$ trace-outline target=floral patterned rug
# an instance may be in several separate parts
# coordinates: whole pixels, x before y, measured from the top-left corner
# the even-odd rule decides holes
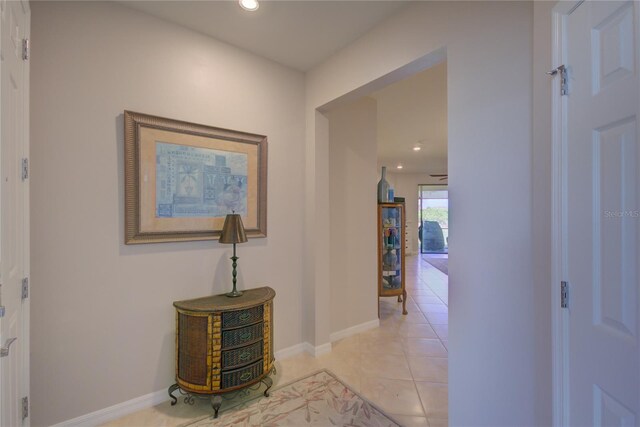
[[[382,411],[352,390],[329,371],[322,370],[271,391],[270,398],[261,397],[250,400],[235,409],[220,413],[219,418],[208,417],[189,424],[188,427],[206,427],[239,426],[248,427],[305,426],[394,427],[401,426]]]

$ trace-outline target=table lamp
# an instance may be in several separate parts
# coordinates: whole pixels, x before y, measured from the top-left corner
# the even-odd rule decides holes
[[[231,257],[232,263],[233,290],[225,295],[228,297],[238,297],[244,294],[236,289],[236,278],[237,274],[236,270],[238,257],[236,255],[236,243],[242,243],[247,242],[247,238],[240,214],[231,213],[233,214],[227,214],[219,240],[220,243],[229,244],[233,244],[233,256]]]

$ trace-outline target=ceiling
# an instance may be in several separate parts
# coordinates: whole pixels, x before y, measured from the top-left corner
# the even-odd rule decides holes
[[[421,173],[438,174],[447,173],[447,66],[444,62],[422,72],[386,87],[370,95],[377,103],[378,164],[386,166],[391,173]],[[412,148],[417,144],[421,144],[421,150],[416,152]],[[396,168],[400,163],[404,166],[401,170]]]
[[[121,0],[121,4],[188,28],[300,71],[308,71],[351,43],[411,1],[399,0],[373,0],[335,1],[297,0],[291,1],[261,0],[259,9],[253,13],[242,10],[236,0],[212,1],[174,1],[152,0],[127,1]],[[447,115],[446,62],[370,94],[376,100],[378,108],[378,162],[394,173],[447,173]],[[421,152],[412,151],[417,142],[421,144]],[[402,171],[395,168],[400,162],[404,165]]]
[[[291,1],[261,0],[259,9],[254,12],[243,11],[236,0],[220,1],[119,1],[124,5],[194,30],[300,71],[307,71],[323,61],[367,32],[377,24],[409,2],[397,0],[322,1],[304,0]]]

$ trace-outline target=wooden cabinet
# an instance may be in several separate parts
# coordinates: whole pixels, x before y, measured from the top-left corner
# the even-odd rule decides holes
[[[405,208],[404,203],[378,203],[378,225],[377,229],[378,239],[378,297],[387,297],[394,296],[403,302],[403,314],[407,314],[406,306],[405,269]]]
[[[268,287],[245,290],[241,297],[229,298],[225,294],[174,302],[176,310],[176,383],[169,388],[169,394],[173,400],[172,405],[178,402],[172,393],[179,389],[184,393],[199,395],[210,395],[216,418],[222,402],[222,394],[261,382],[266,384],[265,397],[272,383],[268,375],[274,371],[273,340],[273,300],[276,292]]]

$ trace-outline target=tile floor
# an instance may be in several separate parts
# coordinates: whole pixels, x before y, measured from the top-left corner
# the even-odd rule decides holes
[[[335,342],[331,353],[315,358],[305,353],[276,362],[278,373],[275,379],[275,386],[289,382],[321,368],[327,368],[365,397],[376,404],[407,427],[420,426],[440,427],[448,424],[448,277],[418,256],[406,258],[406,272],[408,299],[407,304],[408,316],[401,315],[401,304],[394,298],[381,298],[380,303],[380,327]],[[193,406],[187,405],[180,398],[178,405],[171,407],[168,402],[132,414],[104,425],[110,427],[177,426],[205,416],[211,412],[208,399],[198,399]]]

